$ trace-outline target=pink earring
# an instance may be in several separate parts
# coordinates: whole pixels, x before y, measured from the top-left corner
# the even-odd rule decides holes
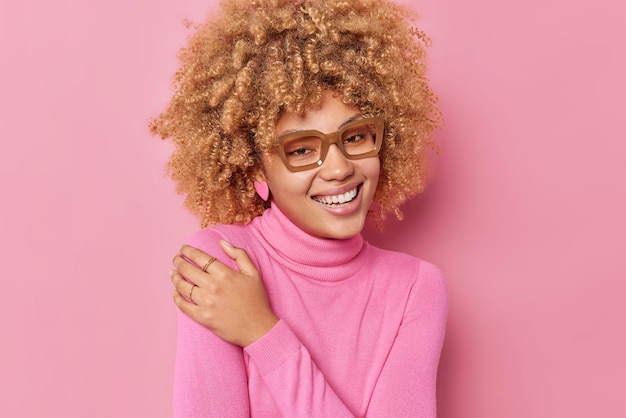
[[[266,182],[264,181],[260,182],[254,181],[254,187],[259,196],[265,201],[267,201],[269,197],[269,188]]]

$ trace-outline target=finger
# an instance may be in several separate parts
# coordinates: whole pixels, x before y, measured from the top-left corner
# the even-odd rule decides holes
[[[241,273],[248,275],[256,275],[258,271],[255,266],[250,259],[246,251],[242,248],[236,247],[224,240],[220,240],[220,245],[225,253],[236,262],[238,268]]]
[[[210,280],[209,276],[193,263],[184,258],[183,255],[177,254],[174,258],[172,262],[175,267],[177,272],[185,278],[201,287],[207,288]],[[218,261],[215,261],[211,266],[210,271],[214,271]]]
[[[218,262],[217,258],[197,248],[185,245],[180,248],[180,254],[195,264],[195,266],[201,269],[202,271],[207,272],[213,263]]]
[[[217,261],[217,257],[211,256],[209,260],[202,266],[201,270],[206,273],[208,273],[208,270],[213,262]]]
[[[186,300],[177,290],[173,290],[173,300],[176,305],[184,314],[193,319],[196,320],[200,308],[195,304]]]
[[[212,256],[205,252],[195,247],[187,245],[183,245],[180,249],[180,254],[197,265],[197,266],[201,266],[209,260]]]
[[[193,287],[198,287],[195,283],[185,280],[179,273],[175,271],[171,271],[170,274],[171,279],[177,293],[184,296],[187,300],[191,300],[194,303],[192,295],[194,290],[199,290]]]

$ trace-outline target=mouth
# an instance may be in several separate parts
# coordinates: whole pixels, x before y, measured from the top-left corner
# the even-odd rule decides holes
[[[336,195],[320,196],[313,196],[312,199],[317,202],[326,206],[331,207],[340,207],[344,206],[348,204],[356,198],[359,194],[360,186],[358,186],[353,189],[341,194]]]

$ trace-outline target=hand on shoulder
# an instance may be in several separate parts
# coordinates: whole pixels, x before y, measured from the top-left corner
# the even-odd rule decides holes
[[[175,269],[169,273],[175,288],[173,296],[175,303],[181,311],[192,319],[208,328],[224,340],[243,347],[250,345],[268,332],[279,320],[271,308],[260,274],[244,249],[235,247],[226,241],[221,239],[220,246],[224,253],[235,262],[239,271],[234,270],[211,255],[197,248],[185,244],[173,260]]]

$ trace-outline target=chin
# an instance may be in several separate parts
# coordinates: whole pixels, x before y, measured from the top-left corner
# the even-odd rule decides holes
[[[352,238],[357,235],[360,234],[363,229],[364,225],[364,220],[356,225],[345,226],[346,225],[328,229],[325,233],[318,235],[324,238],[329,239],[334,239],[339,240]]]

